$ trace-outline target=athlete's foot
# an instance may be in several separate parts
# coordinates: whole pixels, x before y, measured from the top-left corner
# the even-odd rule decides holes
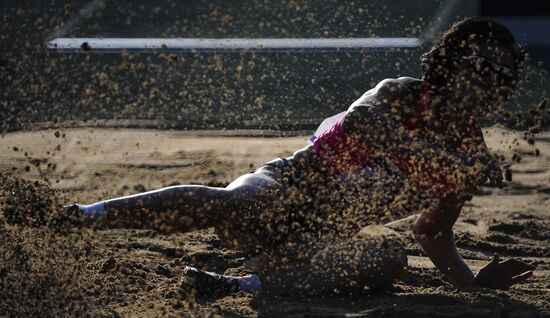
[[[184,270],[184,276],[182,280],[181,286],[184,293],[199,298],[218,298],[239,292],[241,289],[237,280],[238,279],[234,277],[221,275],[214,273],[200,270],[194,267],[186,266]]]

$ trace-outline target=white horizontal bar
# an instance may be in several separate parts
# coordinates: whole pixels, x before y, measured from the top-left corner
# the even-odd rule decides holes
[[[251,52],[356,52],[388,51],[417,48],[421,41],[417,38],[221,38],[217,39],[211,38],[57,38],[47,42],[48,50],[64,53],[105,53],[140,52],[161,51],[187,53],[207,53],[224,52],[228,53]]]

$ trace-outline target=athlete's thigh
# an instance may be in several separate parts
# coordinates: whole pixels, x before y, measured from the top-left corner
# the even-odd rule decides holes
[[[282,187],[281,183],[278,182],[272,178],[262,173],[255,172],[253,173],[249,173],[241,176],[236,179],[227,186],[226,189],[231,190],[236,190],[242,188],[249,190],[253,190],[257,187],[257,190],[265,189],[278,188]]]
[[[283,170],[288,169],[288,161],[282,158],[278,158],[269,162],[258,169],[253,173],[249,173],[241,176],[229,184],[226,188],[230,190],[240,188],[255,188],[262,189],[281,188],[283,185]]]
[[[284,195],[284,186],[279,180],[276,169],[273,169],[272,173],[265,173],[264,169],[260,168],[256,172],[247,174],[240,177],[227,186],[235,206],[234,216],[228,219],[229,221],[216,227],[217,233],[229,246],[242,251],[248,254],[257,254],[259,251],[268,249],[277,241],[276,235],[273,231],[275,225],[280,223],[280,219],[284,219],[285,212]]]

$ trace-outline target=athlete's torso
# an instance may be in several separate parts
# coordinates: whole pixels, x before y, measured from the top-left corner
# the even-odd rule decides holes
[[[371,162],[372,149],[365,145],[353,140],[343,131],[342,126],[343,118],[318,138],[312,145],[296,151],[290,159],[312,169],[321,169],[328,174],[333,174],[356,168],[363,168]],[[409,110],[404,110],[404,115],[401,123],[411,130],[419,128],[419,117],[428,105],[426,101],[417,102],[416,98],[420,95],[423,81],[409,77],[404,78],[384,80],[374,88],[369,90],[348,107],[348,112],[354,108],[363,106],[370,107],[382,103],[389,111],[392,103],[401,102],[406,103]],[[392,91],[387,87],[397,83],[401,83],[404,90]],[[413,112],[409,109],[417,110]]]
[[[291,224],[297,224],[304,227],[304,231],[316,237],[349,237],[368,224],[377,224],[390,221],[418,211],[414,206],[420,202],[418,194],[423,197],[431,197],[441,195],[432,191],[426,191],[421,187],[408,187],[416,181],[409,174],[418,174],[420,165],[403,160],[402,166],[395,165],[386,153],[377,153],[373,159],[372,147],[368,144],[351,139],[343,128],[341,120],[311,145],[296,151],[292,157],[288,158],[288,166],[284,165],[281,181],[284,185],[299,191],[289,191],[291,204],[297,199],[296,208],[282,215],[289,218]],[[350,106],[345,116],[362,107],[377,107],[395,115],[392,120],[399,120],[398,124],[411,131],[421,131],[424,126],[423,117],[430,107],[431,94],[421,80],[410,78],[384,80],[378,85],[364,94]],[[424,185],[444,184],[446,179],[428,178]],[[396,85],[401,89],[393,90]],[[433,174],[426,170],[429,177]]]
[[[362,107],[375,107],[381,110],[400,126],[421,136],[425,131],[426,122],[425,118],[430,109],[434,94],[423,80],[407,77],[396,79],[388,79],[381,82],[374,88],[368,91],[349,107],[348,113]],[[290,160],[300,165],[305,172],[309,169],[329,175],[347,174],[364,170],[371,164],[375,154],[374,148],[363,142],[360,138],[356,138],[346,132],[343,126],[346,115],[332,127],[316,139],[313,144],[296,152]],[[438,195],[443,195],[451,190],[451,184],[450,175],[441,173],[435,174],[428,165],[393,157],[389,158],[404,174],[415,177],[414,182],[425,190],[439,183]],[[471,131],[476,129],[474,121]]]

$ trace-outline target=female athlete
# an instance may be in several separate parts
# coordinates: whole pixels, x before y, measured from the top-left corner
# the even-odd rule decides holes
[[[190,185],[181,185],[85,205],[74,205],[68,210],[83,214],[86,221],[113,227],[149,228],[168,233],[212,227],[227,246],[241,251],[250,257],[244,264],[256,274],[239,277],[219,275],[187,266],[183,286],[200,295],[216,296],[239,291],[254,293],[299,294],[353,293],[389,285],[406,269],[407,257],[402,244],[391,236],[374,237],[360,230],[369,224],[388,222],[410,214],[420,213],[413,227],[415,236],[425,253],[450,282],[458,286],[481,286],[495,288],[506,288],[531,276],[535,267],[515,259],[501,262],[497,256],[475,275],[460,256],[454,242],[452,228],[465,202],[470,199],[475,189],[488,180],[493,186],[501,186],[502,174],[497,162],[489,153],[476,119],[489,115],[508,99],[516,86],[518,69],[524,57],[509,29],[493,21],[471,18],[457,23],[444,33],[422,59],[423,75],[420,79],[409,77],[383,80],[353,103],[342,118],[310,145],[295,152],[292,157],[274,159],[254,172],[241,176],[224,188]]]

